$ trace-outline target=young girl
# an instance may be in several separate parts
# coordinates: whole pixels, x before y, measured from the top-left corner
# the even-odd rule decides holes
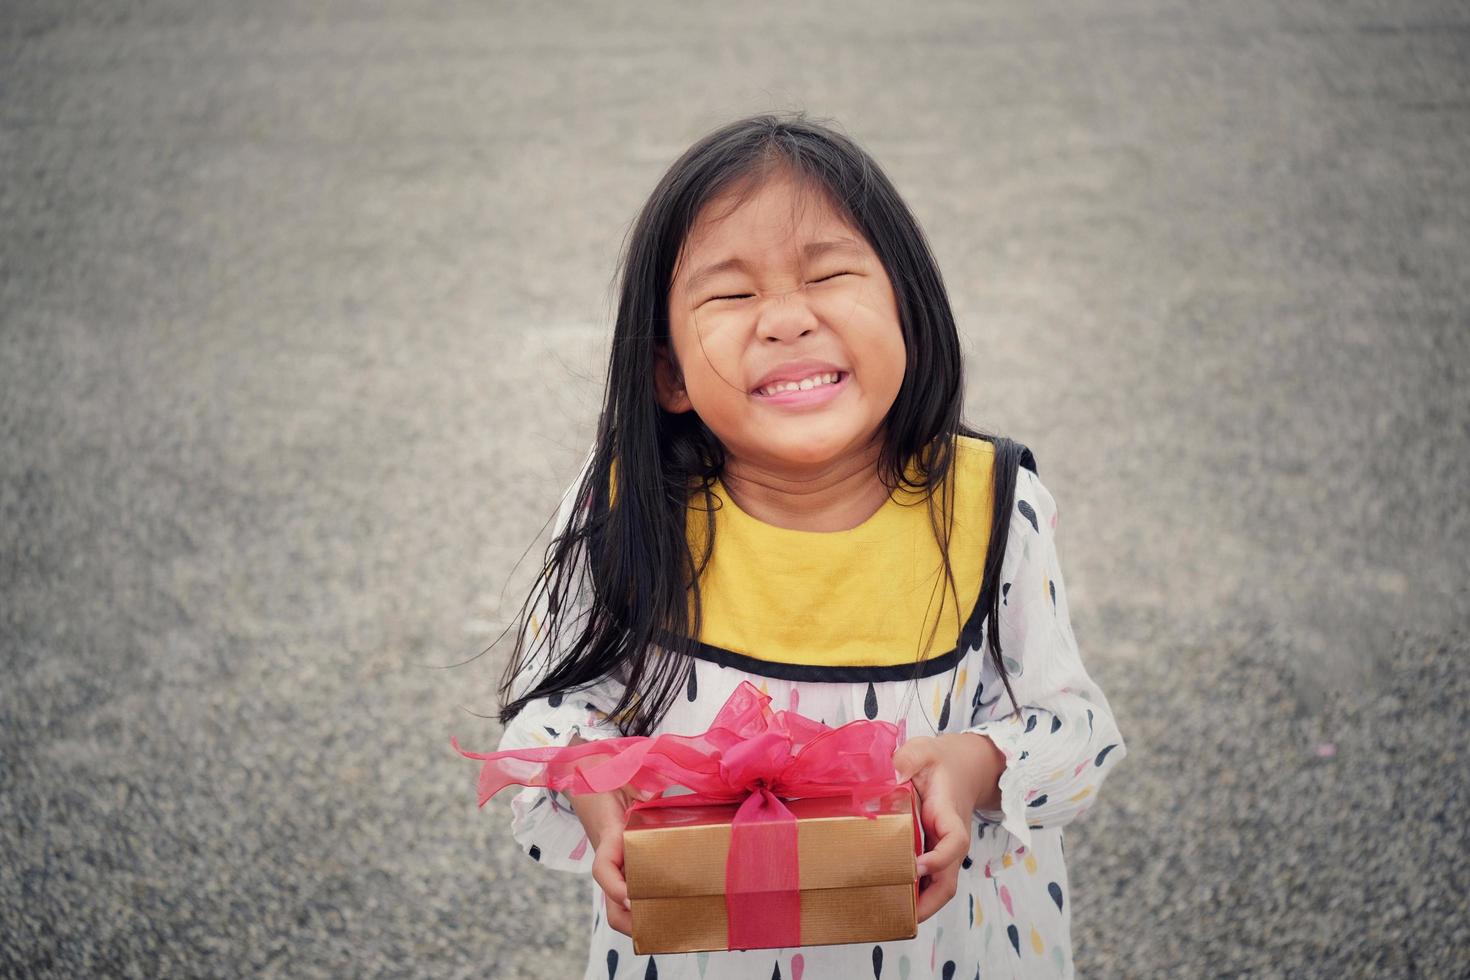
[[[1107,702],[1080,662],[1054,543],[1057,508],[1024,447],[963,425],[960,342],[940,274],[917,223],[875,161],[844,136],[804,120],[758,117],[730,124],[699,141],[669,169],[646,204],[628,241],[603,411],[589,461],[562,506],[544,577],[524,611],[503,689],[504,750],[623,736],[702,732],[742,680],[770,694],[773,709],[788,708],[833,727],[858,718],[905,722],[908,739],[893,756],[898,778],[914,780],[924,829],[917,939],[899,942],[640,957],[633,953],[621,855],[627,791],[574,797],[529,787],[513,799],[512,833],[537,862],[594,877],[588,978],[789,978],[1071,976],[1070,906],[1061,829],[1086,810],[1125,749]]]

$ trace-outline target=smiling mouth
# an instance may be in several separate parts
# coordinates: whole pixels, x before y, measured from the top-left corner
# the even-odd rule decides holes
[[[799,380],[775,382],[758,389],[753,393],[759,396],[769,397],[789,392],[806,391],[839,383],[846,377],[847,372],[829,372],[815,374]]]

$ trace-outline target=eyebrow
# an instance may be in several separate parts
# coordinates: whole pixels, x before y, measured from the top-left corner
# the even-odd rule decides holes
[[[744,270],[748,267],[741,259],[732,257],[703,267],[689,277],[684,286],[685,292],[691,292],[708,280],[722,273],[737,270]],[[844,252],[856,255],[861,254],[861,250],[855,241],[848,239],[834,239],[809,243],[801,250],[805,260],[810,261],[832,252]]]

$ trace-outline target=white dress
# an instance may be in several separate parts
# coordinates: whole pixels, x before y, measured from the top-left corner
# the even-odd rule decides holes
[[[1127,753],[1106,698],[1084,669],[1073,633],[1055,545],[1056,503],[1035,474],[1024,467],[1018,473],[1001,574],[1000,641],[1021,717],[1011,718],[1011,703],[985,652],[989,618],[958,647],[945,672],[913,680],[842,683],[783,680],[698,658],[692,682],[661,722],[658,732],[696,733],[708,728],[717,710],[743,680],[769,691],[773,709],[789,708],[794,690],[802,713],[834,727],[854,718],[907,719],[908,736],[967,731],[985,734],[1002,750],[1008,762],[1000,778],[1001,810],[974,812],[971,845],[954,898],[919,926],[916,939],[881,943],[687,954],[635,955],[630,939],[609,927],[603,914],[604,897],[589,875],[590,946],[584,980],[718,980],[758,978],[877,980],[1071,977],[1070,894],[1063,852],[1063,827],[1093,806],[1104,777]],[[566,744],[575,732],[589,741],[621,734],[604,716],[620,695],[614,681],[605,681],[583,691],[532,702],[506,727],[499,749]],[[581,825],[563,796],[529,787],[512,797],[512,834],[532,858],[551,870],[590,873],[593,854]],[[528,689],[534,666],[518,680],[517,692]]]

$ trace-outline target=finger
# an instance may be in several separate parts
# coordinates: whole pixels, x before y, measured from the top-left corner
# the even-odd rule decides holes
[[[952,808],[937,808],[934,829],[936,834],[930,850],[920,855],[917,862],[922,874],[959,864],[969,851],[969,827]]]
[[[942,786],[925,785],[928,795],[921,797],[920,803],[919,818],[926,850],[934,847],[943,834],[940,822],[946,812],[952,812],[956,809],[949,801]]]
[[[606,904],[606,917],[608,925],[615,930],[631,937],[632,922],[630,910],[614,902],[609,898]]]
[[[946,867],[928,878],[919,895],[916,911],[917,921],[921,922],[932,916],[948,902],[957,892],[958,873],[959,867],[957,863]]]
[[[920,736],[909,740],[894,753],[893,761],[898,782],[906,782],[932,761],[932,737]]]
[[[612,903],[626,910],[628,901],[627,887],[622,868],[623,860],[623,838],[621,829],[607,833],[595,852],[592,870],[592,875]]]
[[[893,758],[896,780],[900,783],[910,781],[915,771],[919,768],[915,761],[915,754],[910,748],[909,744],[905,744],[896,751]]]

